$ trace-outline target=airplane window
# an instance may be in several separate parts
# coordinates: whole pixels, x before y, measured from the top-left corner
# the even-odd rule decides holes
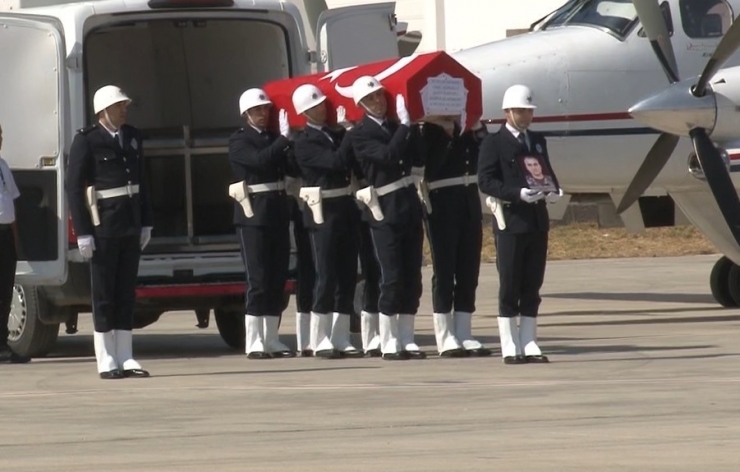
[[[543,28],[558,26],[579,25],[594,26],[603,29],[607,29],[618,36],[623,37],[628,33],[637,21],[636,11],[631,0],[576,0],[568,3],[545,24]]]
[[[664,17],[669,34],[672,38],[674,32],[674,28],[673,23],[672,16],[669,3],[665,0],[661,5],[661,10]],[[647,35],[642,27],[638,33],[638,37],[646,37]]]
[[[688,37],[696,39],[705,38],[717,38],[722,36],[728,31],[734,20],[732,9],[726,0],[680,0],[679,5],[681,13],[683,28]]]

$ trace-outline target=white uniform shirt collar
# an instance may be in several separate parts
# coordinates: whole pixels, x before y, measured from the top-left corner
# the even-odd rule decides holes
[[[507,122],[505,125],[506,127],[511,133],[515,138],[519,139],[519,136],[522,132],[517,129],[511,125]],[[529,134],[525,131],[524,133],[526,144],[527,142],[527,147],[531,149],[531,143]]]

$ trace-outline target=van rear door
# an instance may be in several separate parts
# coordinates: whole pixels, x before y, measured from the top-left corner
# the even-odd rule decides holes
[[[60,24],[53,18],[0,14],[0,123],[3,129],[2,157],[8,162],[22,196],[16,200],[16,219],[20,235],[20,251],[16,274],[16,283],[32,285],[55,285],[63,283],[67,276],[66,254],[68,242],[66,205],[64,195],[64,156],[66,129],[66,86],[65,47]]]
[[[346,7],[326,10],[319,16],[317,24],[317,36],[318,72],[338,69],[351,66],[399,57],[398,40],[396,28],[395,2]]]

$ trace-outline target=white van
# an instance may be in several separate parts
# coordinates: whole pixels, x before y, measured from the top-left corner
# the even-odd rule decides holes
[[[80,257],[69,222],[64,188],[67,154],[76,131],[95,121],[91,99],[97,87],[114,82],[133,98],[127,121],[144,132],[146,176],[149,180],[154,211],[154,236],[142,256],[137,291],[136,328],[155,322],[165,310],[214,310],[217,327],[225,342],[234,347],[243,346],[244,271],[232,223],[232,203],[226,191],[231,178],[226,146],[231,133],[242,125],[237,106],[239,96],[248,87],[261,86],[267,81],[397,57],[398,49],[394,2],[326,10],[324,0],[108,0],[64,3],[57,0],[0,0],[0,119],[4,132],[3,157],[9,162],[22,194],[17,202],[22,251],[17,270],[16,286],[9,325],[11,347],[23,355],[44,356],[54,347],[61,323],[68,324],[68,332],[76,332],[77,313],[91,311],[89,266]]]

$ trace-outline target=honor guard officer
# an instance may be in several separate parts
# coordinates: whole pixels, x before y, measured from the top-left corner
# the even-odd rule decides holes
[[[141,252],[149,241],[153,224],[151,205],[146,180],[143,174],[143,152],[141,136],[137,129],[126,124],[127,108],[131,101],[117,86],[110,85],[100,88],[94,95],[93,104],[98,123],[80,130],[73,140],[70,151],[66,186],[70,211],[80,253],[83,258],[91,260],[91,283],[95,350],[99,375],[104,379],[115,379],[125,377],[148,377],[149,375],[132,356],[132,336],[135,289]]]
[[[446,357],[461,357],[466,355],[487,356],[491,354],[490,350],[483,347],[471,334],[472,314],[475,310],[476,292],[479,274],[482,242],[482,212],[477,182],[477,169],[479,145],[488,132],[480,121],[476,121],[471,131],[463,132],[458,121],[441,119],[437,122],[427,122],[420,126],[421,139],[425,166],[421,189],[425,208],[427,236],[430,243],[434,273],[432,279],[435,336],[439,355]]]
[[[422,210],[411,171],[417,157],[412,141],[409,115],[402,95],[396,97],[396,111],[400,124],[386,121],[387,104],[384,87],[373,76],[362,76],[353,83],[353,96],[355,104],[365,109],[365,116],[350,133],[354,154],[369,185],[357,192],[357,198],[367,206],[364,216],[370,225],[374,248],[381,269],[379,308],[379,327],[383,359],[391,360],[421,359],[427,357],[414,342],[414,323],[422,292],[421,268],[423,244]]]
[[[293,235],[296,247],[297,267],[297,272],[295,292],[296,304],[296,342],[297,348],[300,352],[301,357],[312,357],[313,353],[310,341],[310,328],[311,312],[313,304],[313,292],[315,281],[315,271],[309,232],[303,221],[303,213],[295,198],[290,198],[290,204],[291,220],[293,224]]]
[[[289,223],[290,219],[288,197],[285,190],[285,180],[292,144],[288,139],[290,131],[286,112],[281,112],[279,116],[280,135],[276,136],[266,129],[272,104],[265,92],[253,87],[242,94],[239,101],[240,112],[247,124],[231,136],[229,143],[229,158],[235,182],[229,189],[229,193],[235,200],[234,221],[241,247],[246,274],[245,350],[249,359],[266,359],[274,357],[294,357],[295,353],[279,341],[278,331],[281,314],[283,310],[283,293],[289,265],[290,245]]]
[[[303,181],[301,196],[305,203],[303,211],[305,225],[309,229],[316,271],[316,281],[310,327],[312,348],[315,356],[327,358],[346,357],[364,357],[364,353],[356,349],[350,342],[350,319],[353,308],[358,253],[356,240],[357,210],[351,187],[352,159],[350,140],[344,139],[346,131],[336,132],[326,125],[326,97],[315,85],[305,84],[298,87],[291,98],[296,112],[307,117],[307,126],[296,137],[294,145],[296,160],[300,168]],[[338,120],[345,121],[341,115]]]
[[[503,231],[498,225],[494,228],[500,285],[498,322],[503,361],[508,364],[517,364],[530,362],[549,362],[537,345],[536,319],[541,299],[539,293],[544,277],[548,244],[549,218],[545,200],[553,202],[562,197],[562,190],[554,186],[549,190],[527,187],[525,159],[533,157],[550,168],[545,138],[542,134],[529,130],[535,107],[530,89],[522,85],[514,85],[505,92],[502,105],[506,119],[499,131],[486,137],[481,145],[479,161],[479,186],[482,192],[498,200],[503,206]],[[521,321],[517,327],[517,315]]]
[[[15,275],[20,241],[18,237],[17,226],[15,220],[15,200],[21,196],[9,167],[6,162],[0,156],[0,362],[23,363],[30,361],[28,357],[22,356],[12,351],[8,345],[8,324],[14,285]],[[2,127],[0,127],[0,150],[2,147]]]

